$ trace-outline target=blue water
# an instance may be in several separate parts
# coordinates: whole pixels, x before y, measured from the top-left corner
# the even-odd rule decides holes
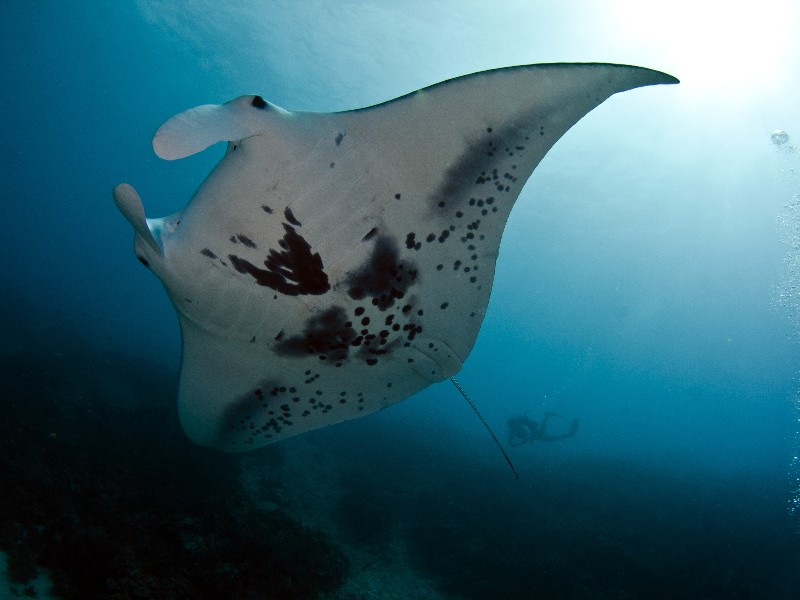
[[[789,2],[720,10],[721,30],[694,26],[703,15],[680,3],[651,4],[652,15],[625,2],[466,2],[247,2],[221,7],[209,2],[30,2],[4,7],[0,27],[0,104],[4,133],[0,142],[0,191],[4,215],[0,247],[0,361],[0,550],[9,555],[9,575],[18,593],[42,567],[50,570],[55,596],[66,598],[391,598],[800,598],[800,550],[796,506],[800,336],[797,257],[800,153],[770,144],[770,132],[783,127],[800,143],[797,11]],[[125,181],[137,187],[149,217],[180,211],[223,152],[219,147],[177,162],[160,161],[149,147],[155,127],[181,110],[254,92],[285,108],[328,112],[370,105],[450,77],[503,65],[559,61],[609,61],[653,67],[681,78],[681,85],[635,90],[612,98],[571,129],[542,162],[519,199],[504,235],[489,312],[459,379],[503,442],[511,415],[559,412],[554,429],[581,418],[580,432],[571,440],[509,449],[521,479],[516,481],[480,423],[450,384],[439,384],[386,411],[240,457],[191,446],[176,423],[175,392],[181,345],[176,317],[157,279],[134,259],[131,229],[111,200],[112,186]],[[365,567],[364,552],[384,557],[403,548],[402,581],[424,581],[428,593],[397,590],[401,567],[389,558]],[[659,18],[671,24],[651,32]]]

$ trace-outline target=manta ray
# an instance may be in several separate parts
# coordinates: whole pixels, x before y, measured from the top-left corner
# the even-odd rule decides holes
[[[640,67],[609,64],[536,64],[491,70],[454,78],[371,107],[332,113],[286,111],[256,95],[244,95],[222,105],[202,105],[173,116],[157,129],[152,144],[156,155],[169,161],[195,154],[222,140],[228,148],[184,210],[165,218],[146,218],[141,199],[131,185],[119,184],[112,193],[117,206],[135,230],[135,256],[161,280],[176,310],[182,335],[182,359],[178,395],[179,414],[184,431],[195,443],[234,452],[253,449],[314,429],[373,413],[458,373],[475,342],[488,305],[502,233],[511,210],[524,185],[545,154],[571,126],[613,94],[642,86],[679,83],[668,74]]]

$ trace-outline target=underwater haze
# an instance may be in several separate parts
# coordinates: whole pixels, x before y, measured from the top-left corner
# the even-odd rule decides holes
[[[0,190],[5,216],[0,244],[0,461],[0,598],[235,598],[353,600],[614,599],[797,599],[800,594],[800,6],[790,0],[746,3],[623,0],[382,2],[147,0],[62,2],[44,0],[8,4],[0,21],[0,98],[5,134],[0,142]],[[193,445],[181,429],[175,404],[182,346],[178,320],[160,282],[134,257],[132,229],[114,205],[110,191],[121,181],[135,185],[151,218],[181,211],[224,152],[222,143],[180,161],[160,160],[150,143],[157,126],[184,109],[255,93],[284,108],[328,113],[373,105],[452,77],[498,67],[549,62],[609,62],[649,67],[679,77],[680,85],[648,87],[613,96],[573,126],[546,156],[521,192],[503,235],[488,313],[458,379],[508,452],[517,480],[479,419],[447,380],[379,413],[308,433],[246,454],[229,454]],[[517,443],[508,419],[524,415],[541,423],[547,413],[548,434],[576,434],[551,442]]]

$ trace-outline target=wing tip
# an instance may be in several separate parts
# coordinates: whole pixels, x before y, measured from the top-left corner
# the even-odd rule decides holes
[[[634,72],[640,75],[642,82],[640,85],[665,85],[679,84],[680,80],[676,77],[663,71],[640,66],[620,63],[596,62],[575,62],[573,63],[548,63],[525,65],[521,65],[521,67],[553,68],[574,67],[603,67],[615,70]]]

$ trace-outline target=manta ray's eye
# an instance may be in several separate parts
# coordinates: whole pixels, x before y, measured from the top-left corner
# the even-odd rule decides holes
[[[265,100],[260,96],[257,95],[253,97],[251,104],[255,107],[260,109],[264,109],[267,108],[267,104]]]

